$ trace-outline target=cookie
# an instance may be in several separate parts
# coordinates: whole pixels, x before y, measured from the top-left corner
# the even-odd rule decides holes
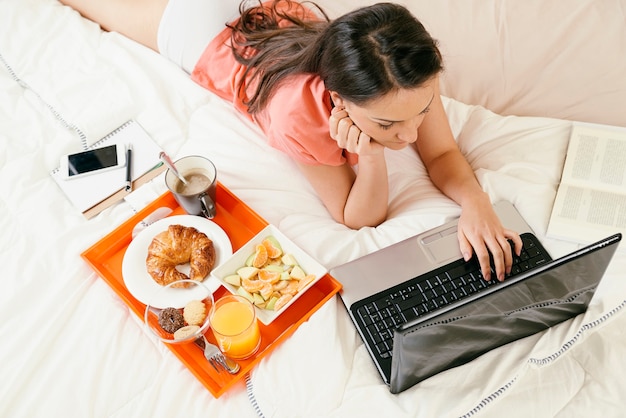
[[[186,304],[183,310],[183,317],[187,324],[192,325],[197,325],[201,326],[204,322],[206,318],[207,314],[206,306],[203,301],[197,300],[192,300]]]
[[[186,338],[196,333],[200,328],[199,326],[195,325],[188,325],[177,330],[174,334],[174,339],[177,340],[181,340]]]
[[[179,329],[185,326],[185,321],[183,316],[179,310],[172,307],[168,307],[161,311],[158,318],[158,322],[162,329],[169,333],[175,333]]]

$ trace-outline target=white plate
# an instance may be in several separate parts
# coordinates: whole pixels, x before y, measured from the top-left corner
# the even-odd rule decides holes
[[[285,254],[290,253],[294,256],[298,263],[307,274],[315,274],[315,279],[299,292],[284,306],[278,311],[269,310],[255,307],[258,319],[264,324],[268,325],[281,314],[296,300],[327,273],[327,269],[313,258],[305,252],[283,234],[274,226],[270,224],[262,230],[238,250],[234,254],[218,267],[213,269],[211,275],[219,280],[223,286],[233,294],[237,294],[236,288],[232,285],[224,281],[223,278],[236,272],[236,270],[245,265],[247,258],[255,252],[256,245],[261,243],[263,239],[272,234],[279,242]]]
[[[128,290],[136,299],[145,304],[151,304],[155,307],[160,308],[172,307],[179,308],[183,307],[189,300],[188,294],[183,301],[177,301],[176,289],[167,289],[172,291],[158,293],[160,301],[152,299],[162,287],[154,281],[147,271],[146,260],[149,246],[156,235],[166,230],[169,225],[177,224],[190,227],[194,227],[208,236],[213,242],[216,253],[216,260],[214,269],[222,263],[232,255],[232,245],[225,231],[215,223],[203,217],[188,215],[177,215],[164,218],[147,227],[132,240],[124,255],[122,267],[122,273],[125,284]],[[207,276],[203,282],[213,292],[218,288],[219,284]],[[182,272],[188,274],[190,270],[188,263],[177,268]]]

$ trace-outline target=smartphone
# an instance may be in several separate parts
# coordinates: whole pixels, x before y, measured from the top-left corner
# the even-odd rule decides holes
[[[73,179],[122,167],[126,165],[125,147],[116,144],[86,151],[62,156],[60,163],[60,170],[65,179]]]

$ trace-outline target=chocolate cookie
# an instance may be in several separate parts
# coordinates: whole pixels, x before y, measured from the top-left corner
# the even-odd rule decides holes
[[[184,318],[181,312],[177,308],[169,307],[162,310],[159,315],[158,322],[162,329],[169,333],[173,333],[184,326],[185,326]]]

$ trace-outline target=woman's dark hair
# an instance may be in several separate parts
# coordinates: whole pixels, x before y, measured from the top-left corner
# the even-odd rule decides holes
[[[244,9],[244,2],[240,5],[241,19],[233,27],[233,50],[238,61],[247,66],[242,82],[249,76],[248,85],[257,85],[247,104],[251,114],[261,110],[267,103],[275,87],[289,75],[299,73],[311,73],[319,75],[328,90],[336,91],[345,100],[361,105],[397,89],[418,87],[440,72],[443,67],[441,55],[436,44],[424,27],[405,7],[390,3],[381,3],[358,9],[331,21],[323,10],[314,3],[309,3],[314,7],[308,13],[302,4],[289,0],[274,0],[270,5]],[[244,85],[240,82],[239,89],[245,89]]]

